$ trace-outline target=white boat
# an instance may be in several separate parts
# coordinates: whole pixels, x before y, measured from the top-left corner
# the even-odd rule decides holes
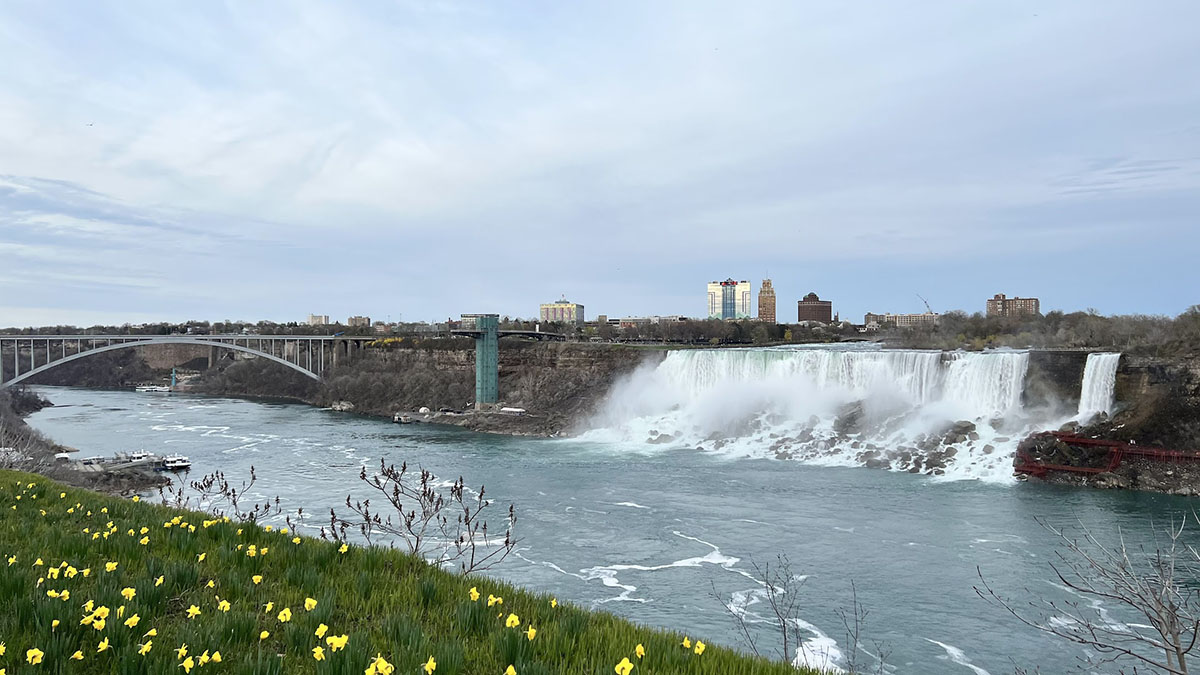
[[[175,471],[190,469],[192,464],[189,458],[185,456],[176,454],[166,456],[161,462],[160,466],[162,470]]]
[[[135,392],[164,392],[168,393],[172,391],[171,387],[164,385],[143,385],[135,387]]]
[[[89,457],[81,458],[78,462],[82,465],[95,465],[102,464],[105,460],[105,458],[101,456],[91,456]]]
[[[410,416],[399,413],[395,413],[393,417],[393,422],[399,424],[409,424],[413,422],[413,420]]]
[[[154,457],[153,453],[143,450],[121,453],[117,453],[116,457],[117,461],[135,462],[145,461]]]

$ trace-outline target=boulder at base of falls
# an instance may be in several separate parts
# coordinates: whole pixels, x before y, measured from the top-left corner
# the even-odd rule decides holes
[[[840,434],[844,435],[859,432],[864,412],[862,403],[855,401],[847,404],[843,406],[834,422],[834,429]]]
[[[671,434],[659,434],[655,435],[656,432],[652,432],[652,435],[647,439],[647,443],[654,444],[662,444],[671,442],[675,440],[675,437]]]

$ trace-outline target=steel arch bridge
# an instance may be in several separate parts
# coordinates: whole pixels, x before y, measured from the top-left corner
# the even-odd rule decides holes
[[[171,336],[149,335],[0,335],[0,389],[10,387],[60,365],[98,353],[151,345],[191,345],[236,351],[267,359],[319,381],[325,370],[350,357],[352,353],[375,338],[352,336],[259,335],[191,335]],[[12,364],[11,376],[5,377],[6,366]]]

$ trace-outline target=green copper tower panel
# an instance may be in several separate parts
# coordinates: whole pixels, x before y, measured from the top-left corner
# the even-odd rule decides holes
[[[476,339],[476,390],[475,399],[477,408],[482,404],[493,404],[498,402],[498,329],[499,317],[495,315],[480,315],[475,318],[475,327],[481,335]]]

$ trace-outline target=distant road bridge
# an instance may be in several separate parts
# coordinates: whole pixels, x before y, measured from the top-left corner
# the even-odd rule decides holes
[[[352,353],[376,338],[363,336],[296,335],[0,335],[0,389],[7,388],[60,365],[97,353],[154,345],[194,345],[210,347],[212,351],[224,349],[246,353],[278,363],[318,381],[325,370],[349,358]],[[11,363],[11,372],[6,366]]]

